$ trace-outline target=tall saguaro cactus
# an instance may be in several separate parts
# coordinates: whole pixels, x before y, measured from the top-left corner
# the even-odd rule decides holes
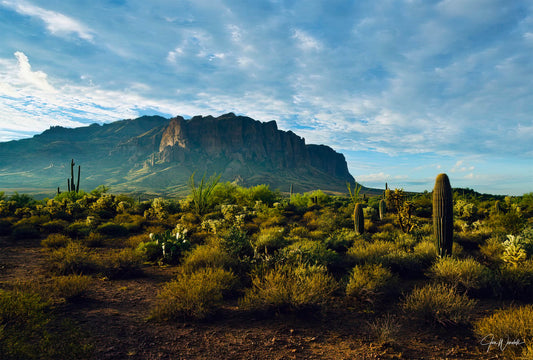
[[[351,199],[354,204],[354,215],[353,213],[354,221],[354,229],[358,234],[362,234],[364,231],[364,216],[363,214],[362,205],[358,202],[359,198],[359,194],[362,188],[362,186],[356,183],[352,192],[351,186],[349,182],[347,182],[347,188]]]
[[[69,180],[67,177],[67,188],[69,192],[79,192],[80,182],[80,180],[81,166],[78,166],[78,178],[76,183],[75,184],[74,169],[75,164],[73,158],[71,161],[71,177]]]
[[[442,173],[437,176],[433,193],[433,220],[434,234],[436,239],[437,251],[440,257],[446,256],[452,254],[453,240],[453,202],[452,191],[449,179],[446,174]]]
[[[385,216],[386,210],[386,203],[384,199],[381,199],[379,202],[379,207],[378,205],[379,213],[379,217],[382,222]]]
[[[355,230],[357,234],[363,234],[364,232],[364,218],[362,205],[358,202],[355,206],[354,211],[354,224]]]

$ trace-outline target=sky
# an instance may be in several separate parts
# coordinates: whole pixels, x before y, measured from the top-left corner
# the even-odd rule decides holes
[[[519,195],[533,191],[533,0],[377,0],[373,1],[317,0],[188,0],[95,0],[91,1],[35,0],[0,0],[0,142],[29,137],[53,126],[77,127],[154,114],[165,116],[221,115],[230,112],[264,121],[276,120],[280,129],[293,131],[310,143],[328,145],[345,155],[351,175],[363,186],[401,188],[408,191],[432,191],[436,175],[445,171],[454,187],[467,187],[483,193]]]

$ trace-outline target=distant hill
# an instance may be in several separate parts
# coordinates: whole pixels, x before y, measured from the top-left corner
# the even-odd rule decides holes
[[[187,182],[191,174],[196,171],[198,180],[205,172],[208,176],[214,173],[222,174],[222,181],[233,181],[245,187],[264,183],[287,192],[292,183],[295,191],[302,192],[316,189],[346,193],[346,182],[354,183],[354,179],[348,170],[344,156],[325,145],[307,145],[305,140],[292,132],[279,130],[275,121],[265,123],[230,113],[216,118],[197,116],[189,120],[179,117],[168,119],[158,116],[145,116],[131,120],[123,120],[103,125],[93,124],[87,127],[73,128],[53,127],[31,138],[0,143],[0,189],[17,189],[29,192],[45,191],[54,192],[59,185],[62,191],[66,191],[71,159],[81,166],[81,189],[90,190],[102,184],[110,186],[113,192],[129,192],[166,195],[183,193],[187,188]]]

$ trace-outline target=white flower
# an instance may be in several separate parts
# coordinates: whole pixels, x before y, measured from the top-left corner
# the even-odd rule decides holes
[[[154,240],[153,239],[154,234],[152,233],[150,233],[149,236],[150,240]]]

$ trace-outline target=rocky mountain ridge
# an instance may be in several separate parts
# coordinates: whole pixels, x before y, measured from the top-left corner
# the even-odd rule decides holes
[[[58,188],[67,177],[66,166],[72,157],[82,168],[82,188],[89,188],[104,184],[112,187],[116,191],[132,191],[162,193],[174,193],[186,186],[188,177],[195,171],[209,175],[215,172],[222,174],[222,181],[237,181],[247,186],[265,183],[275,188],[287,189],[292,183],[301,191],[316,189],[344,191],[346,182],[355,182],[348,170],[344,156],[325,145],[307,145],[304,139],[290,131],[279,130],[275,121],[263,123],[250,118],[229,113],[218,117],[206,116],[196,116],[188,120],[180,116],[170,119],[157,116],[146,116],[131,120],[123,120],[103,125],[93,124],[89,126],[73,129],[54,127],[29,139],[0,143],[0,188]]]

